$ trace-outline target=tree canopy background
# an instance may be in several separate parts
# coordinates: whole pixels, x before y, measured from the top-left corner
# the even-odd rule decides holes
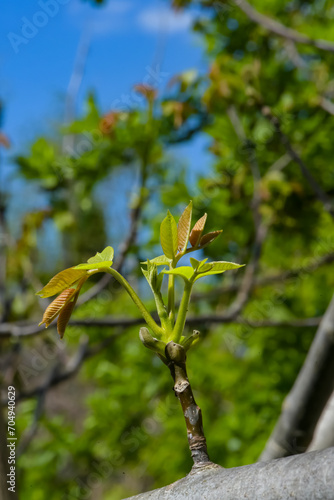
[[[77,96],[69,92],[65,108],[65,125],[59,125],[58,134],[40,136],[17,159],[17,173],[28,190],[33,186],[43,193],[45,204],[41,210],[26,212],[15,235],[3,217],[1,259],[6,265],[6,291],[1,290],[1,337],[3,387],[12,381],[22,398],[18,403],[19,466],[18,487],[25,500],[88,498],[114,500],[166,484],[185,475],[191,467],[182,415],[172,391],[170,377],[159,361],[138,342],[138,325],[128,326],[117,319],[138,317],[126,294],[111,281],[95,295],[101,276],[87,292],[93,296],[74,311],[77,324],[70,327],[62,343],[54,330],[39,332],[36,328],[44,306],[34,294],[56,271],[83,261],[110,243],[117,249],[118,264],[152,308],[153,302],[138,263],[159,253],[159,225],[168,207],[177,217],[192,198],[196,217],[208,212],[209,230],[224,228],[223,235],[202,256],[248,264],[244,270],[204,281],[196,290],[190,313],[196,320],[188,326],[201,330],[201,341],[188,358],[189,377],[202,410],[210,458],[226,468],[256,462],[280,413],[281,404],[292,385],[310,347],[317,326],[332,296],[334,249],[332,198],[334,191],[333,153],[334,109],[333,50],[280,35],[246,15],[243,2],[174,1],[174,8],[191,10],[193,26],[205,47],[205,69],[189,67],[156,91],[156,81],[134,82],[129,106],[99,107],[98,90],[86,98],[85,111],[77,115],[72,111]],[[333,40],[333,9],[330,2],[266,1],[251,2],[255,9],[313,40]],[[193,145],[199,136],[207,146],[206,163],[200,176],[195,176],[191,165],[179,159],[177,145]],[[78,77],[86,60],[84,38],[72,73]],[[111,318],[117,326],[82,325],[83,319]],[[7,194],[24,204],[2,188],[2,207],[5,215]],[[232,316],[223,316],[232,304],[237,307]],[[109,61],[111,74],[122,70]],[[244,274],[251,268],[248,284]],[[54,251],[52,239],[59,241]]]

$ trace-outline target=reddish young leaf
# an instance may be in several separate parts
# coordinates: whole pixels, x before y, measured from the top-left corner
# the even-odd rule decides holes
[[[61,293],[47,308],[44,313],[42,320],[39,326],[45,323],[46,329],[52,322],[66,305],[73,297],[76,292],[76,288],[68,288]]]
[[[0,145],[4,146],[7,149],[11,148],[10,147],[10,142],[8,138],[4,133],[0,132]]]
[[[201,237],[199,245],[200,246],[202,247],[211,243],[221,234],[223,230],[218,230],[216,231],[210,232]]]
[[[112,133],[116,126],[119,119],[121,113],[118,111],[111,111],[102,117],[102,119],[99,124],[101,132],[106,135]]]
[[[58,318],[57,325],[57,330],[61,340],[64,336],[65,331],[76,303],[79,295],[80,289],[78,289],[75,294],[73,298],[68,302],[67,303],[61,311]]]
[[[157,90],[153,87],[149,85],[143,84],[138,84],[134,86],[134,88],[137,92],[141,94],[145,97],[150,101],[152,101],[156,98],[157,94]]]
[[[196,223],[193,228],[190,234],[189,239],[190,242],[193,247],[197,245],[198,244],[200,239],[203,232],[207,217],[207,216],[206,212]]]

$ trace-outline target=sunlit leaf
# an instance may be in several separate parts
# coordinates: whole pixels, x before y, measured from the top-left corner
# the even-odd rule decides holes
[[[164,255],[162,255],[149,260],[151,261],[149,262],[153,263],[158,266],[163,265],[168,265],[171,263],[171,259],[170,259]],[[147,261],[144,261],[140,263],[143,264],[147,264]]]
[[[40,326],[45,322],[46,329],[66,305],[73,297],[76,292],[76,288],[67,288],[48,306],[43,315],[43,319],[39,325]]]
[[[95,256],[92,257],[87,260],[88,263],[97,263],[109,261],[113,261],[114,254],[114,250],[111,246],[107,246],[101,253],[97,252]]]
[[[210,232],[202,236],[199,243],[199,246],[202,247],[211,243],[224,231],[222,230],[218,230],[216,231]]]
[[[201,261],[198,260],[194,258],[190,257],[190,262],[194,270],[197,270],[198,268],[201,264],[206,264],[204,263],[208,260],[207,258]]]
[[[236,269],[242,267],[246,265],[244,264],[240,264],[224,261],[214,261],[216,262],[211,262],[208,264],[212,265],[212,271],[219,272]]]
[[[109,267],[113,264],[114,251],[112,247],[108,245],[101,253],[97,252],[96,255],[88,259],[87,263],[83,263],[78,265],[73,268],[75,269],[83,269],[88,270],[99,269]]]
[[[220,274],[228,270],[238,269],[239,268],[244,266],[244,264],[240,265],[235,263],[222,261],[218,261],[216,262],[206,263],[204,264],[199,266],[196,272],[198,273],[194,281],[205,276]]]
[[[167,270],[162,271],[162,273],[167,274],[171,274],[179,276],[188,281],[193,277],[194,273],[194,269],[190,266],[180,266],[182,267],[177,267],[173,269]]]
[[[174,218],[168,210],[166,218],[162,222],[160,228],[160,235],[161,245],[164,253],[169,259],[173,259],[177,252],[178,244],[177,225]]]
[[[76,266],[72,269],[92,270],[95,269],[99,269],[109,267],[113,264],[113,261],[101,261],[103,262],[87,263],[83,263]]]
[[[63,270],[52,278],[49,282],[41,291],[37,292],[37,295],[39,295],[43,298],[49,297],[61,292],[72,285],[79,281],[82,277],[86,275],[87,273],[85,269],[78,269],[74,267]]]
[[[193,247],[198,245],[200,239],[203,232],[207,217],[207,216],[206,212],[196,223],[193,228],[190,234],[189,239],[190,242]]]
[[[191,224],[192,212],[192,202],[190,202],[182,214],[178,222],[177,231],[178,229],[178,250],[181,251],[185,250],[187,246],[189,238]]]

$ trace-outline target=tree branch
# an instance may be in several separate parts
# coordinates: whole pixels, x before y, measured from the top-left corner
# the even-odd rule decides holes
[[[144,162],[141,167],[141,177],[139,189],[139,196],[135,207],[132,208],[130,215],[130,226],[128,234],[123,242],[120,246],[118,256],[115,261],[114,268],[117,272],[121,273],[126,257],[135,241],[137,236],[138,228],[145,198],[145,188],[147,177],[146,168],[147,170],[147,166]],[[101,280],[79,297],[77,304],[80,306],[98,295],[110,282],[113,278],[110,274],[106,274],[100,279]]]
[[[334,295],[322,320],[302,368],[290,392],[284,402],[281,415],[274,429],[260,458],[262,460],[267,460],[305,452],[311,442],[316,425],[327,402],[334,389]]]
[[[214,464],[206,464],[200,468],[195,468],[184,478],[160,489],[134,496],[126,500],[183,500],[187,499],[198,500],[206,499],[215,500],[229,500],[244,499],[255,500],[313,500],[317,499],[328,500],[333,500],[334,482],[333,470],[334,466],[334,447],[324,451],[307,453],[296,457],[289,457],[278,460],[228,469],[225,469]]]
[[[234,4],[240,8],[245,13],[249,19],[265,28],[267,30],[281,37],[294,42],[309,45],[324,51],[334,52],[334,43],[319,39],[313,39],[293,29],[288,28],[279,22],[269,17],[258,12],[245,0],[233,0]]]
[[[17,401],[37,396],[39,394],[62,382],[67,380],[76,374],[85,360],[97,354],[110,345],[122,332],[123,328],[120,331],[112,335],[101,342],[96,346],[89,348],[84,345],[80,348],[76,355],[73,359],[65,368],[54,373],[47,384],[45,382],[39,386],[21,393],[17,397]],[[207,316],[188,318],[187,323],[189,326],[199,324],[207,324],[234,323],[247,325],[252,328],[275,327],[314,327],[320,324],[321,318],[308,318],[304,320],[278,321],[271,321],[267,320],[254,322],[243,318],[236,318],[232,320],[224,316],[209,315]],[[89,327],[111,327],[109,326],[127,327],[131,321],[131,326],[138,325],[145,323],[142,318],[136,318],[132,320],[124,319],[124,321],[105,318],[98,320],[74,320],[72,324]],[[1,404],[6,404],[3,400]]]
[[[253,195],[251,203],[251,207],[254,221],[255,235],[250,262],[247,264],[244,276],[235,299],[229,307],[226,313],[227,317],[234,318],[239,314],[249,299],[252,289],[261,254],[262,248],[267,232],[267,226],[263,223],[260,211],[261,198],[260,189],[261,177],[255,151],[255,146],[246,136],[241,122],[234,106],[230,106],[227,111],[227,114],[238,138],[246,151],[248,156],[249,164],[253,179]]]
[[[325,449],[334,446],[334,392],[333,392],[319,420],[316,428],[314,434],[311,444],[309,446],[307,451],[313,451]]]
[[[191,326],[198,324],[219,324],[223,323],[230,324],[241,324],[248,325],[255,328],[268,327],[311,327],[318,326],[321,320],[321,317],[306,318],[302,319],[280,320],[266,320],[256,321],[238,316],[231,318],[229,314],[208,314],[200,316],[189,316],[186,321],[186,325]],[[145,324],[144,319],[140,317],[136,318],[123,318],[105,317],[94,319],[89,318],[75,319],[71,319],[68,324],[72,326],[97,327],[108,327],[110,328],[119,327],[123,329],[139,325]],[[0,338],[12,337],[27,337],[43,333],[46,329],[43,327],[36,327],[36,323],[27,325],[23,325],[12,323],[4,323],[0,325]],[[49,328],[55,328],[56,325],[51,324]],[[153,318],[158,318],[154,314]]]
[[[45,381],[40,385],[34,388],[19,393],[16,397],[16,402],[26,399],[44,394],[52,387],[58,385],[58,384],[67,380],[77,373],[80,369],[85,359],[89,358],[99,353],[119,336],[119,333],[117,333],[93,347],[89,348],[87,338],[83,339],[75,355],[68,363],[62,371],[59,365],[54,369],[51,370],[51,372]]]

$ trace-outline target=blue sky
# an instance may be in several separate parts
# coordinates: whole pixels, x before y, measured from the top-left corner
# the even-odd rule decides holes
[[[0,83],[0,96],[5,104],[4,124],[3,129],[13,144],[9,152],[2,155],[2,180],[7,190],[16,191],[10,203],[11,214],[22,213],[28,209],[36,208],[43,203],[43,198],[31,190],[27,194],[25,184],[14,178],[15,168],[12,156],[26,152],[29,146],[38,136],[53,134],[63,119],[64,100],[81,36],[90,36],[89,51],[85,66],[85,71],[77,101],[77,115],[82,112],[88,91],[94,91],[102,109],[107,111],[128,98],[134,84],[143,82],[150,74],[159,71],[160,79],[158,83],[161,91],[174,74],[191,68],[204,69],[206,64],[200,40],[190,31],[193,15],[189,10],[176,15],[169,7],[169,2],[161,0],[110,0],[105,7],[97,7],[84,0],[41,0],[31,1],[17,0],[7,3],[3,10],[0,35],[2,48],[0,53],[2,72]],[[197,173],[205,169],[205,139],[200,138],[190,145],[180,147],[178,154],[191,164],[191,171]]]

